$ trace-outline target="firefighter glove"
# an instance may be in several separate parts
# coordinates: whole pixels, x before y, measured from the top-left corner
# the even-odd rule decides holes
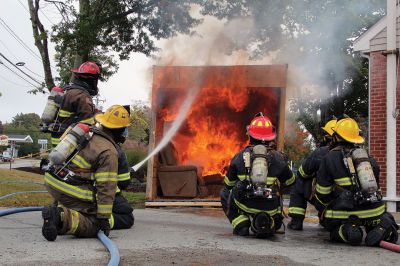
[[[99,219],[99,230],[103,231],[103,233],[107,236],[109,236],[110,231],[110,227],[109,220],[107,219]]]

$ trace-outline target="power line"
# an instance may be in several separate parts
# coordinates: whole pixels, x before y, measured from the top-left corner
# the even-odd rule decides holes
[[[34,81],[40,85],[42,85],[42,83],[38,81],[34,78],[19,68],[15,65],[6,57],[1,53],[0,54],[1,58],[2,57],[10,64],[21,72],[26,76],[30,78],[30,79]]]
[[[4,20],[0,18],[0,25],[1,25],[9,32],[11,36],[21,44],[24,48],[26,50],[38,60],[41,62],[41,57],[38,55],[31,49],[29,47],[12,29],[7,25]]]
[[[37,85],[33,84],[28,80],[21,76],[13,70],[7,66],[2,62],[0,60],[0,65],[4,66],[5,67],[10,71],[25,81],[30,84],[34,87],[37,87]]]
[[[53,25],[55,24],[46,16],[46,15],[40,8],[39,10],[46,19]],[[30,12],[28,8],[19,0],[18,1],[20,4],[28,13],[30,16]]]
[[[12,52],[5,44],[4,42],[0,40],[0,42],[9,53],[14,57],[17,62],[21,61],[12,53]],[[31,70],[25,66],[23,66],[26,70],[35,75],[41,78],[45,78],[44,77]]]
[[[8,79],[1,75],[0,74],[0,78],[1,78],[6,81],[16,86],[25,87],[32,87],[28,85],[24,85],[16,83]]]

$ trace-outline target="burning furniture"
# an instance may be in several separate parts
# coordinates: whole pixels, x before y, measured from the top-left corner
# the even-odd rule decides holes
[[[177,133],[160,153],[149,161],[146,194],[148,200],[146,206],[167,206],[162,202],[173,202],[180,198],[179,202],[184,202],[181,198],[190,199],[190,202],[201,202],[217,198],[220,190],[223,185],[223,180],[232,157],[241,149],[247,145],[246,126],[256,113],[261,112],[269,116],[276,128],[278,134],[277,145],[279,149],[283,148],[285,96],[287,65],[244,65],[242,66],[155,66],[153,70],[152,111],[152,122],[150,136],[150,150],[154,149],[179,114],[182,104],[189,95],[196,95],[183,123]],[[193,201],[193,198],[202,198],[203,200]]]

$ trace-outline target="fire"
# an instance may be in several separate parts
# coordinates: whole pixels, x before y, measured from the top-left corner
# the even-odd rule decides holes
[[[256,113],[261,112],[269,116],[274,126],[278,126],[280,107],[281,87],[285,85],[286,67],[241,66],[229,67],[178,67],[163,67],[154,77],[152,104],[157,107],[156,112],[157,126],[155,138],[157,142],[176,118],[184,100],[190,89],[199,85],[197,81],[201,80],[200,89],[187,115],[186,119],[172,140],[177,152],[179,164],[184,165],[196,165],[201,176],[214,175],[220,175],[222,180],[233,156],[248,144],[248,138],[246,134],[246,128]],[[263,86],[263,84],[271,84],[271,87]]]
[[[175,137],[173,142],[179,153],[179,159],[180,163],[197,165],[201,171],[203,176],[208,175],[219,174],[224,175],[232,157],[242,148],[246,145],[246,138],[243,130],[237,130],[237,125],[224,114],[235,113],[243,110],[248,101],[247,89],[240,90],[236,90],[228,88],[203,88],[199,94],[198,99],[192,108],[183,129]]]

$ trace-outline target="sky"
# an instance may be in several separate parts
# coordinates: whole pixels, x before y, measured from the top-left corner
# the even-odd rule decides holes
[[[132,54],[130,60],[121,62],[119,66],[119,71],[106,82],[99,84],[101,99],[106,100],[102,105],[106,108],[114,104],[131,104],[135,101],[149,101],[150,90],[151,86],[151,73],[152,65],[157,64],[154,60],[141,54]],[[10,122],[15,115],[19,113],[36,113],[41,115],[47,100],[47,95],[39,94],[35,95],[27,93],[34,87],[17,76],[0,64],[0,92],[2,95],[0,98],[0,121],[5,122]],[[30,19],[26,0],[1,0],[0,17],[31,50],[38,55],[38,51],[34,43]],[[7,32],[0,23],[0,52],[14,63],[20,62],[24,62],[26,66],[21,69],[36,79],[42,81],[44,76],[42,68],[41,61],[25,48]],[[60,19],[57,11],[51,4],[43,3],[42,13],[38,13],[46,29],[51,29],[51,25],[57,23]],[[50,60],[55,67],[54,54],[54,46],[50,43]],[[14,68],[15,71],[24,77],[24,75]]]

